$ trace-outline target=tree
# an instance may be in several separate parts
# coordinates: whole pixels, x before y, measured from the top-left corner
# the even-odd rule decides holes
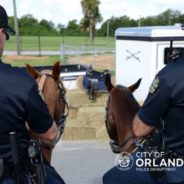
[[[75,19],[73,20],[71,20],[68,22],[67,29],[69,29],[73,30],[78,28],[79,27],[77,23],[77,20]]]
[[[53,27],[51,27],[48,21],[44,19],[40,21],[39,24],[39,25],[48,30],[52,30]]]
[[[107,20],[102,24],[101,28],[98,32],[98,35],[101,36],[106,36],[107,34],[107,25],[109,22],[109,34],[110,36],[114,36],[115,32],[116,29],[120,27],[133,27],[137,26],[137,24],[135,20],[129,18],[128,16],[124,15],[125,16],[118,17],[114,17],[114,16]]]
[[[56,30],[60,33],[58,34],[62,34],[63,35],[65,27],[63,24],[58,24]]]
[[[57,35],[57,29],[56,31],[55,26],[53,22],[52,21],[48,21],[44,19],[42,19],[39,23],[38,30],[38,34],[47,35]]]
[[[31,14],[29,14],[22,16],[19,20],[20,35],[32,35],[36,34],[38,26],[38,20],[34,18]]]
[[[177,21],[179,16],[180,16],[181,13],[178,11],[174,11],[170,9],[167,9],[167,10],[160,14],[156,16],[156,18],[159,26],[160,25],[173,25]]]
[[[84,17],[83,18],[81,21],[81,27],[83,31],[88,31],[89,33],[90,42],[93,43],[95,35],[96,30],[96,26],[97,22],[101,22],[102,21],[102,17],[100,13],[99,8],[100,1],[98,0],[82,0],[81,3]]]
[[[8,17],[8,23],[13,29],[14,27],[14,17],[12,16],[10,17]]]
[[[80,27],[77,23],[77,20],[75,19],[71,20],[70,20],[67,25],[67,26],[64,30],[64,35],[67,36],[79,36],[80,34]]]

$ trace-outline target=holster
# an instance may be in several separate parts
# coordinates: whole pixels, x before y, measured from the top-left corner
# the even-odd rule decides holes
[[[28,166],[28,171],[30,175],[31,179],[31,184],[44,184],[45,182],[46,175],[45,168],[41,151],[41,146],[39,142],[35,140],[30,140],[28,150],[28,154],[30,161],[29,168]]]
[[[162,153],[160,152],[165,152],[165,151],[162,144],[162,136],[160,131],[159,130],[155,130],[150,136],[147,140],[145,144],[144,145],[144,151],[150,153],[157,152]],[[152,165],[149,169],[151,176],[154,181],[156,180],[157,182],[162,181],[162,180],[165,176],[165,172],[163,167],[158,167],[156,168]],[[164,157],[155,158],[153,157],[149,157],[149,159],[155,159],[156,166],[157,165],[159,165],[162,159],[166,159],[165,154]]]

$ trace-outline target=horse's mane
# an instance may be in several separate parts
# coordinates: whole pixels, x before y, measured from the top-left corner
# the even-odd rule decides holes
[[[106,73],[105,81],[104,82],[108,91],[110,92],[112,90],[113,86],[111,80],[111,74],[110,73]]]
[[[39,73],[44,74],[52,74],[52,70],[44,69],[46,70],[43,70]]]
[[[125,88],[125,92],[128,98],[127,98],[132,106],[134,106],[137,110],[137,112],[140,108],[140,105],[137,100],[136,100],[134,96],[130,90],[130,88],[124,87]]]

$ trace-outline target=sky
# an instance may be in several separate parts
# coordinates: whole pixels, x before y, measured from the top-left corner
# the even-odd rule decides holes
[[[16,2],[17,15],[19,19],[22,15],[31,14],[37,19],[39,20],[45,19],[49,21],[53,21],[56,25],[59,23],[67,26],[68,21],[75,19],[79,22],[83,16],[82,12],[81,3],[80,5],[81,0],[15,0]],[[174,10],[178,10],[182,13],[184,13],[184,0],[100,0],[101,3],[99,7],[101,14],[103,18],[103,22],[112,17],[113,16],[117,17],[126,15],[131,18],[136,19],[143,17],[157,15],[170,8],[170,9]],[[0,5],[3,6],[7,10],[8,16],[13,16],[14,13],[13,8],[13,0],[0,0]]]

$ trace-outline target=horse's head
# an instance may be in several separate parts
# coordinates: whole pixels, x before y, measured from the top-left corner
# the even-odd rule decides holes
[[[127,152],[131,151],[133,142],[133,140],[135,140],[132,127],[133,119],[135,115],[138,111],[140,107],[138,103],[135,99],[132,94],[139,86],[141,81],[141,79],[140,79],[134,84],[128,87],[117,85],[118,86],[114,86],[111,82],[111,78],[110,74],[107,74],[105,80],[105,84],[109,92],[109,98],[107,102],[106,113],[106,127],[111,141],[110,142],[111,147],[113,152],[118,153],[122,151],[127,151]]]
[[[60,78],[60,67],[61,69],[59,62],[57,62],[53,67],[53,69],[51,70],[39,72],[34,69],[33,67],[27,64],[27,69],[30,74],[34,77],[38,84],[39,89],[41,93],[42,95],[43,93],[43,98],[48,107],[50,113],[53,119],[56,123],[58,127],[59,133],[60,131],[60,135],[59,138],[61,136],[64,130],[65,124],[65,120],[67,115],[65,115],[65,107],[69,108],[68,107],[65,97],[65,93],[66,91],[62,82]],[[49,157],[48,161],[50,159]]]

